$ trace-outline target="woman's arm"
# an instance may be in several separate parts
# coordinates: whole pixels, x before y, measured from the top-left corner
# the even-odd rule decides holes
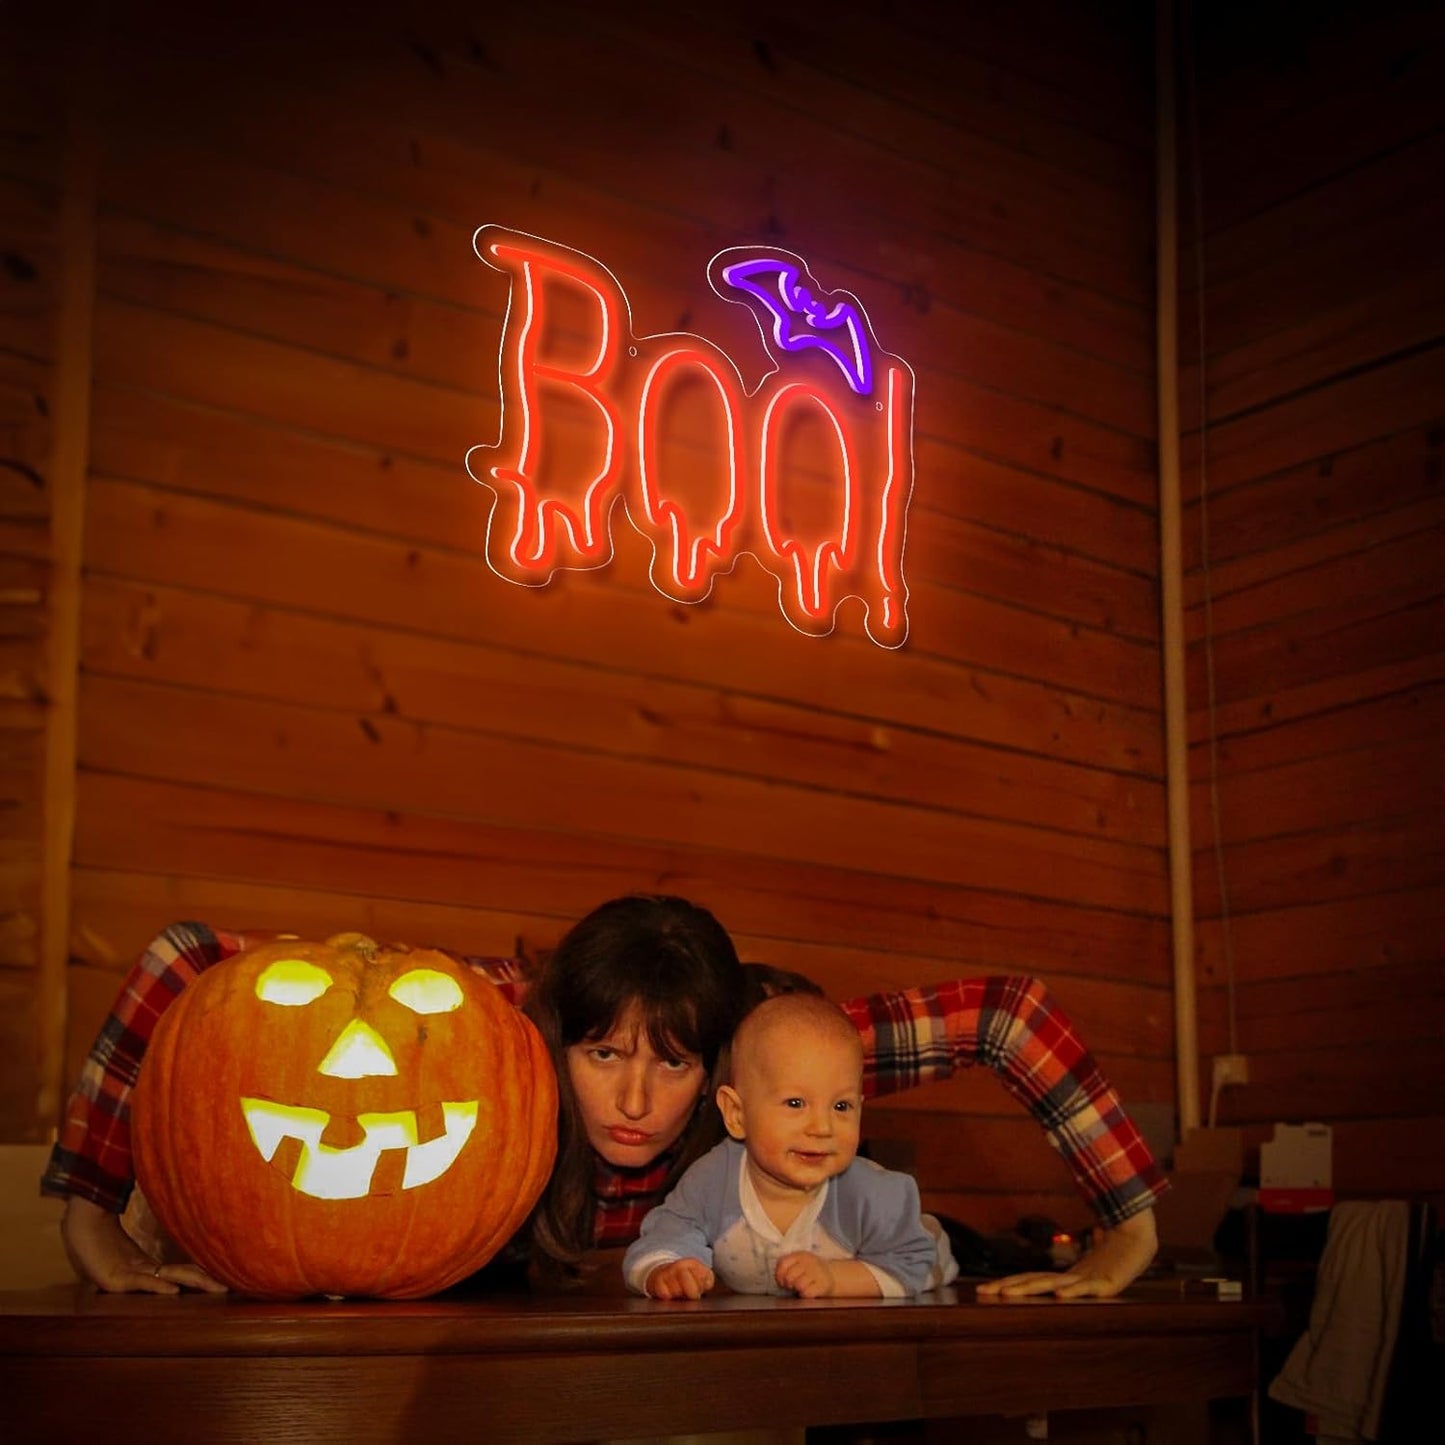
[[[844,1005],[865,1041],[865,1096],[874,1097],[952,1075],[957,1068],[985,1063],[1036,1119],[1069,1168],[1082,1194],[1110,1233],[1141,1214],[1149,1216],[1087,1266],[1092,1281],[1113,1293],[1135,1278],[1153,1256],[1152,1203],[1168,1186],[1152,1154],[1071,1022],[1040,981],[1026,977],[984,977],[857,999]]]
[[[159,1018],[178,994],[205,969],[260,940],[258,936],[218,932],[199,923],[174,924],[151,941],[130,971],[82,1069],[41,1182],[41,1193],[68,1199],[61,1233],[73,1265],[86,1279],[104,1289],[174,1293],[164,1278],[151,1273],[156,1264],[124,1232],[119,1219],[134,1186],[130,1133],[130,1098],[144,1054]],[[187,1274],[195,1266],[165,1266],[166,1277],[203,1288],[211,1287]]]
[[[1069,1270],[1018,1274],[978,1285],[978,1296],[1011,1299],[1048,1294],[1060,1299],[1091,1297],[1103,1298],[1118,1294],[1143,1273],[1157,1252],[1157,1235],[1152,1208],[1133,1215],[1115,1227],[1095,1229],[1093,1245]]]

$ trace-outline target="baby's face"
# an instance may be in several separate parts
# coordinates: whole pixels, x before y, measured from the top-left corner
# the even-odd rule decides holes
[[[794,1029],[785,1037],[775,1029],[753,1053],[735,1085],[742,1100],[746,1148],[755,1171],[784,1190],[811,1193],[828,1179],[845,1171],[856,1156],[861,1131],[861,1047],[804,1029]]]

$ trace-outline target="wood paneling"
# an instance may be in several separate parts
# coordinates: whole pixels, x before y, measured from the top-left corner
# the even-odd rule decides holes
[[[713,906],[750,955],[808,971],[838,997],[987,969],[1044,975],[1128,1091],[1158,1105],[1170,1092],[1155,550],[1148,27],[1121,5],[1102,29],[1053,0],[841,14],[821,32],[805,7],[681,17],[665,6],[607,10],[550,0],[480,19],[472,6],[352,6],[339,26],[318,10],[263,5],[241,17],[163,4],[112,16],[113,84],[96,100],[105,121],[84,610],[69,1062],[72,1072],[128,958],[170,917],[322,930],[351,925],[483,952],[544,947],[594,902],[630,887],[684,892]],[[537,592],[500,582],[481,556],[490,501],[461,468],[466,448],[497,435],[496,356],[506,286],[471,253],[473,227],[499,220],[588,250],[619,275],[640,332],[696,327],[758,370],[752,323],[708,292],[703,268],[718,247],[767,235],[806,254],[823,284],[851,288],[918,376],[909,645],[887,654],[848,632],[814,642],[783,624],[773,581],[745,561],[696,609],[662,602],[647,585],[648,548],[619,522],[613,563]],[[922,1117],[970,1122],[975,1165],[939,1167],[954,1214],[978,1197],[991,1228],[1029,1204],[1067,1207],[1059,1164],[1014,1103],[986,1077],[935,1094]],[[33,167],[9,165],[16,216],[34,220]]]
[[[8,21],[0,66],[0,1001],[0,1139],[15,1144],[45,1137],[38,1104],[41,1087],[40,937],[43,878],[43,805],[49,694],[47,655],[51,626],[53,477],[51,467],[58,441],[54,420],[62,290],[61,233],[64,105],[42,45],[27,35],[11,35]]]
[[[1272,1121],[1326,1120],[1335,1126],[1334,1176],[1341,1194],[1441,1197],[1445,1139],[1436,1042],[1445,1028],[1441,940],[1445,898],[1440,731],[1445,575],[1440,484],[1445,386],[1445,266],[1432,236],[1438,219],[1445,22],[1437,8],[1393,4],[1292,12],[1289,27],[1270,29],[1275,72],[1243,40],[1266,13],[1200,11],[1199,106],[1204,206],[1202,394],[1198,332],[1183,387],[1199,459],[1199,396],[1205,401],[1207,510],[1196,505],[1190,545],[1192,748],[1203,981],[1201,1053],[1238,1049],[1250,1057],[1250,1084],[1224,1090],[1220,1118],[1249,1125],[1256,1146]],[[1207,706],[1206,641],[1211,650],[1216,711]]]
[[[1080,1434],[1074,1411],[1246,1395],[1256,1382],[1256,1337],[1280,1312],[1267,1303],[1167,1298],[1162,1292],[1107,1304],[1079,1302],[1069,1308],[1001,1308],[969,1297],[967,1289],[878,1306],[814,1307],[779,1298],[712,1298],[684,1308],[634,1300],[626,1307],[596,1286],[590,1292],[539,1300],[535,1295],[420,1302],[295,1304],[200,1299],[98,1299],[74,1291],[12,1291],[0,1321],[0,1386],[12,1402],[11,1418],[22,1439],[44,1434],[47,1405],[57,1394],[80,1394],[69,1414],[88,1436],[108,1426],[119,1444],[185,1442],[194,1436],[227,1445],[289,1436],[330,1444],[380,1445],[399,1438],[455,1438],[475,1431],[478,1399],[488,1402],[489,1438],[520,1444],[572,1441],[580,1424],[607,1439],[678,1438],[678,1434],[897,1419],[916,1438],[919,1417],[953,1416],[929,1440],[1016,1438],[1019,1416],[1039,1414],[1066,1421],[1062,1438],[1086,1445],[1144,1435],[1138,1409]],[[1160,1433],[1150,1437],[1190,1445],[1205,1439],[1174,1409],[1149,1414]],[[986,1417],[1011,1417],[1014,1437],[991,1429]],[[959,1417],[985,1415],[984,1436]],[[115,1356],[116,1336],[126,1339],[128,1357]]]
[[[89,590],[85,629],[86,668],[95,675],[191,689],[214,689],[219,668],[227,695],[387,720],[393,714],[449,730],[471,730],[479,711],[504,687],[510,703],[504,714],[487,720],[489,734],[605,755],[740,773],[783,785],[830,786],[842,766],[852,769],[860,792],[883,793],[909,805],[932,808],[949,799],[959,811],[1144,846],[1158,846],[1159,796],[1153,781],[842,715],[830,717],[796,702],[725,695],[703,684],[651,681],[644,705],[626,679],[571,660],[525,659],[489,645],[397,636],[384,628],[295,615],[276,626],[277,610],[180,589],[96,578]]]
[[[389,5],[200,14],[165,3],[113,15],[101,175],[67,1069],[72,1072],[129,956],[167,919],[378,932],[486,952],[544,947],[593,902],[629,887],[667,888],[707,901],[755,956],[811,972],[838,997],[986,968],[1044,975],[1132,1099],[1167,1103],[1170,1036],[1155,551],[1150,33],[1136,9],[1035,0],[817,15],[790,0],[761,16],[543,2],[499,15],[433,0],[405,16]],[[1209,486],[1187,529],[1192,768],[1205,1051],[1247,1051],[1254,1082],[1225,1101],[1250,1126],[1315,1108],[1337,1120],[1337,1174],[1353,1188],[1439,1189],[1418,1138],[1439,1140],[1428,1041],[1440,1033],[1442,576],[1445,276],[1440,261],[1442,23],[1424,7],[1199,15],[1196,55],[1204,291],[1185,252],[1183,396],[1191,486]],[[662,602],[647,585],[648,548],[622,524],[611,565],[536,593],[501,583],[481,557],[490,501],[460,465],[466,448],[496,435],[495,368],[505,286],[469,248],[482,221],[502,221],[585,248],[617,272],[642,332],[694,327],[759,365],[752,323],[708,292],[702,268],[718,247],[770,234],[865,301],[878,332],[919,374],[908,647],[886,654],[848,631],[814,642],[782,624],[773,581],[745,561],[696,609]],[[4,984],[23,1007],[34,949],[39,646],[49,571],[46,394],[52,365],[63,42],[35,23],[0,131],[0,574],[3,587]],[[878,1127],[912,1138],[939,1207],[998,1228],[1027,1207],[1067,1215],[1067,1182],[1031,1124],[981,1075],[881,1107]],[[3,1124],[13,1137],[36,1129],[24,1012],[10,1012]],[[1215,856],[1216,816],[1229,909],[1227,941]]]

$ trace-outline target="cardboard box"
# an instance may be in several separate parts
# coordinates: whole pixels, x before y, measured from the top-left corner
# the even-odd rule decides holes
[[[1275,1123],[1272,1140],[1261,1145],[1259,1206],[1272,1213],[1310,1213],[1329,1209],[1335,1200],[1332,1182],[1332,1129],[1323,1123],[1290,1124]]]
[[[1177,1259],[1213,1255],[1213,1239],[1241,1183],[1244,1161],[1243,1131],[1237,1128],[1196,1128],[1175,1149],[1170,1191],[1159,1200],[1155,1212],[1161,1250]]]

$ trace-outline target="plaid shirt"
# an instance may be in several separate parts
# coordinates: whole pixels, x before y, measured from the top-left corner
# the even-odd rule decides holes
[[[1166,1186],[1152,1155],[1069,1021],[1035,979],[989,977],[872,996],[843,1005],[865,1042],[865,1097],[875,1097],[952,1075],[955,1069],[983,1061],[997,1072],[1010,1092],[1030,1110],[1071,1169],[1081,1190],[1104,1222],[1112,1225],[1150,1206]],[[133,968],[82,1069],[40,1186],[43,1195],[79,1196],[118,1213],[134,1187],[128,1101],[156,1021],[175,997],[205,969],[272,936],[215,931],[201,923],[174,924],[152,941]],[[632,1242],[644,1216],[663,1196],[671,1160],[665,1155],[642,1169],[619,1169],[597,1161],[595,1242],[601,1247]],[[521,965],[511,960],[456,955],[518,1004],[527,990]]]

